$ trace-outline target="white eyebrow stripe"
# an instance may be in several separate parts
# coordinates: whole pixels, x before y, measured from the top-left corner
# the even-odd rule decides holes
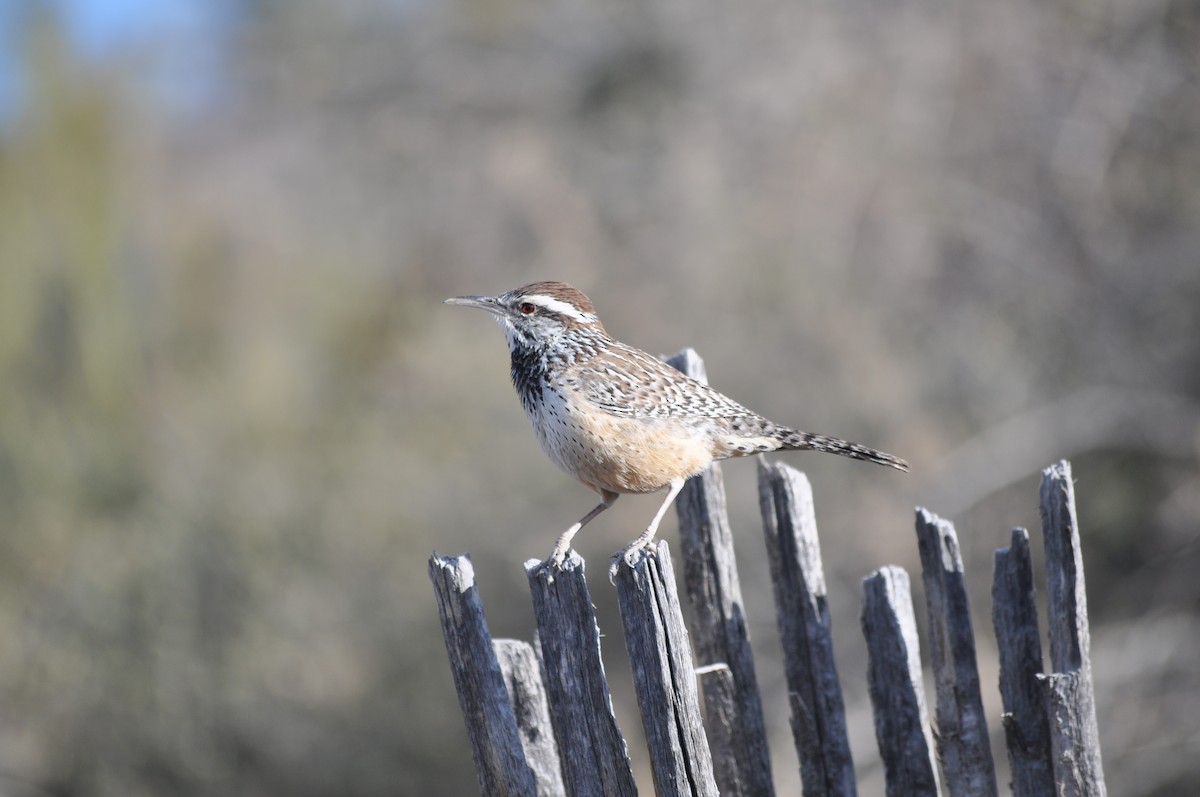
[[[591,323],[597,321],[597,315],[582,312],[569,303],[546,295],[536,294],[522,297],[527,301],[538,305],[549,311],[559,313],[582,323]]]

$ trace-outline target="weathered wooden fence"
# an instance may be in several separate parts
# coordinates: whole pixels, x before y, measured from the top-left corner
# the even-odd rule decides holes
[[[687,484],[678,501],[685,587],[697,621],[689,644],[666,542],[619,568],[615,582],[657,796],[774,795],[766,732],[727,517],[722,472],[715,466]],[[626,744],[617,727],[600,654],[600,637],[580,558],[572,553],[561,569],[527,561],[539,645],[490,638],[469,558],[432,556],[429,565],[453,673],[483,795],[635,795],[636,789]],[[863,579],[861,622],[867,645],[869,686],[888,797],[941,794],[992,797],[999,794],[983,708],[962,564],[954,527],[924,509],[917,509],[916,526],[929,624],[929,655],[935,683],[936,735],[927,715],[909,576],[899,567],[884,567]],[[1014,529],[1010,547],[996,551],[993,590],[993,621],[999,649],[1002,717],[1015,797],[1105,795],[1092,689],[1084,580],[1070,466],[1064,461],[1044,470],[1040,498],[1046,556],[1050,667],[1043,664],[1028,532]],[[857,794],[809,484],[804,474],[780,462],[759,465],[759,492],[791,712],[791,726],[805,797]],[[690,349],[670,360],[679,369],[703,379],[703,364]]]

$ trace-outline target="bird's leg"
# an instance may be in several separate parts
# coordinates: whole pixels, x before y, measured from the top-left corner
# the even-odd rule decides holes
[[[686,480],[682,477],[677,477],[671,480],[667,496],[659,508],[646,530],[628,545],[613,555],[609,571],[610,581],[614,580],[621,559],[626,557],[631,553],[649,545],[656,533],[658,527],[667,510],[673,502],[684,485]]]
[[[560,535],[548,560],[547,561],[557,567],[561,566],[570,547],[571,540],[580,529],[613,504],[619,496],[617,492],[601,491],[601,502],[590,511],[586,515]]]

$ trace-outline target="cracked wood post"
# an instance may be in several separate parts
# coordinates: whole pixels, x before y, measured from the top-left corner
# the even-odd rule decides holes
[[[688,480],[675,503],[679,521],[685,589],[696,619],[692,635],[701,676],[700,684],[706,710],[705,717],[717,784],[723,797],[770,797],[774,796],[767,735],[735,558],[732,535],[727,515],[725,490],[720,465],[715,463],[699,475]],[[687,348],[667,360],[670,365],[697,380],[707,383],[703,361],[693,349]]]
[[[601,658],[600,634],[584,575],[584,562],[573,550],[560,568],[548,566],[538,560],[531,560],[524,564],[532,595],[551,717],[559,751],[566,790],[561,792],[576,797],[632,797],[637,791],[626,744],[617,725]]]
[[[488,629],[469,557],[441,557],[435,553],[430,557],[428,570],[433,585],[454,680],[470,741],[482,797],[525,797],[536,794],[549,796],[555,792],[540,789],[532,769],[526,759],[516,720]]]
[[[1099,742],[1090,661],[1090,644],[1084,574],[1070,465],[1065,459],[1043,471],[1040,493],[1041,512],[1046,555],[1048,631],[1052,673],[1043,679],[1049,707],[1051,743],[1057,788],[1059,797],[1103,797],[1106,793]]]
[[[876,571],[862,581],[862,627],[867,642],[869,691],[873,707],[876,736],[884,766],[887,797],[919,797],[940,795],[924,697],[917,635],[908,575],[901,567],[889,566]]]
[[[767,463],[760,457],[758,472],[760,504],[773,587],[777,622],[784,657],[794,743],[799,760],[804,797],[855,796],[856,784],[847,731],[843,698],[835,666],[831,625],[814,513],[811,486],[803,473],[783,463]]]
[[[718,797],[711,756],[701,720],[695,676],[687,633],[683,622],[667,545],[660,540],[654,547],[634,552],[632,565],[621,557],[615,580],[627,648],[633,672],[633,679],[648,745],[656,797]]]
[[[1000,671],[999,682],[1004,711],[1002,718],[1012,777],[1013,797],[1041,797],[1055,792],[1046,702],[1039,675],[1043,671],[1041,643],[1038,626],[1036,596],[1028,532],[1019,527],[1013,530],[1010,548],[995,551],[993,590],[993,618],[999,654]]]
[[[493,644],[507,689],[525,756],[537,782],[539,794],[556,795],[564,793],[559,757],[548,711],[547,697],[537,654],[532,645],[522,640],[498,639]]]
[[[916,509],[916,527],[929,624],[929,646],[936,691],[936,745],[944,777],[944,790],[953,797],[998,797],[997,783],[980,688],[973,631],[960,551],[953,525],[922,508]]]

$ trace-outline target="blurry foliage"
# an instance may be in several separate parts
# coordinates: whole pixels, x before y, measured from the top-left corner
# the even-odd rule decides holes
[[[656,352],[697,346],[716,385],[774,418],[897,451],[915,464],[909,481],[814,457],[795,459],[813,478],[848,698],[863,700],[856,581],[885,562],[915,563],[909,506],[954,500],[981,636],[987,636],[989,558],[1013,524],[1036,526],[1035,471],[1057,456],[1076,459],[1109,789],[1131,795],[1194,794],[1200,778],[1193,718],[1200,709],[1197,651],[1200,401],[1200,7],[1192,0],[1097,5],[1021,0],[942,7],[917,0],[793,6],[764,2],[705,8],[674,0],[651,4],[262,2],[237,5],[221,61],[223,92],[202,109],[164,110],[142,95],[143,53],[100,66],[79,63],[49,19],[32,20],[25,43],[31,103],[0,137],[0,762],[5,791],[62,794],[473,794],[475,784],[423,569],[428,552],[472,550],[495,632],[530,636],[521,561],[538,554],[593,500],[542,459],[508,388],[502,337],[486,320],[439,306],[447,294],[495,292],[534,278],[565,278],[588,291],[614,334]],[[581,536],[580,550],[597,562],[644,523],[653,503],[630,498]],[[746,572],[762,572],[750,466],[726,470]],[[747,586],[764,691],[781,690],[769,595]],[[620,636],[605,638],[626,734],[637,730],[620,664]],[[789,741],[775,744],[777,777],[794,792]],[[855,757],[865,777],[878,777],[866,727]],[[1088,413],[1068,431],[1052,411],[1063,401]],[[596,590],[603,630],[617,628],[609,592]],[[1070,403],[1095,388],[1107,401]]]

